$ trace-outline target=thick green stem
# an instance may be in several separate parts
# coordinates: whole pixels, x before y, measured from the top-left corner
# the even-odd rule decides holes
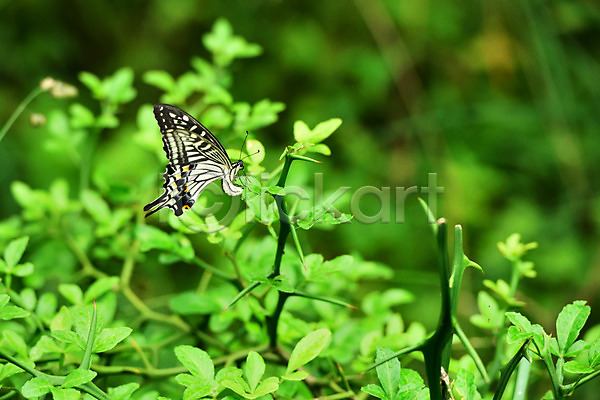
[[[274,195],[274,199],[278,209],[280,225],[275,258],[272,272],[270,278],[280,275],[280,268],[287,238],[291,230],[289,216],[288,217],[283,195]],[[277,330],[279,318],[283,309],[284,304],[289,297],[289,293],[279,292],[279,296],[277,305],[272,315],[267,317],[266,321],[267,325],[267,332],[269,337],[270,347],[275,348],[277,344]],[[286,155],[284,164],[277,186],[285,187],[286,180],[288,175],[291,164],[294,159],[291,155]]]

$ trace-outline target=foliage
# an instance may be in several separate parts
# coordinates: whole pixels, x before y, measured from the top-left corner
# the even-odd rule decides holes
[[[350,238],[343,251],[329,250],[318,240],[343,230],[353,217],[339,210],[348,204],[304,188],[309,182],[311,168],[333,168],[322,163],[323,156],[337,155],[336,140],[343,119],[326,117],[323,122],[294,121],[281,154],[266,135],[286,108],[281,102],[264,99],[253,102],[238,101],[234,71],[240,60],[261,55],[262,47],[234,34],[230,23],[220,18],[202,39],[211,60],[193,57],[190,70],[176,77],[158,68],[141,74],[144,87],[160,91],[159,102],[178,104],[216,132],[231,156],[236,156],[247,131],[251,132],[240,153],[247,165],[248,176],[239,177],[238,184],[246,188],[241,200],[220,197],[219,189],[203,194],[191,211],[178,218],[162,212],[157,219],[143,220],[142,207],[161,185],[156,177],[165,160],[150,104],[140,104],[134,68],[123,67],[103,79],[90,71],[78,74],[81,88],[48,78],[28,95],[0,131],[0,141],[17,130],[16,119],[33,100],[50,101],[36,145],[59,156],[62,167],[42,172],[54,177],[48,185],[18,179],[10,183],[10,192],[20,211],[0,222],[2,293],[0,297],[1,358],[0,381],[8,396],[102,399],[291,398],[350,398],[367,394],[383,399],[499,398],[507,391],[517,398],[539,381],[553,386],[546,398],[565,398],[600,375],[600,345],[597,337],[578,339],[591,311],[584,301],[575,301],[558,314],[554,336],[519,312],[527,306],[517,291],[523,279],[540,277],[532,262],[522,259],[537,243],[524,244],[516,234],[497,246],[511,266],[511,276],[485,280],[477,296],[478,314],[471,315],[469,330],[459,312],[459,298],[466,268],[488,271],[464,255],[462,228],[455,225],[452,262],[446,237],[447,222],[441,219],[430,227],[436,241],[441,301],[436,329],[430,330],[423,319],[404,323],[408,309],[418,309],[417,290],[398,287],[400,272],[381,263],[365,260],[364,237]],[[362,157],[352,157],[360,167],[381,169],[377,160],[368,161],[366,145],[357,134],[350,141]],[[463,357],[451,346],[453,337],[460,341]],[[125,157],[117,148],[137,149]]]

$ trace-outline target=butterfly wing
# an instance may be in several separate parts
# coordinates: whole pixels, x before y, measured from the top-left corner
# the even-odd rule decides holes
[[[223,147],[213,134],[190,115],[176,107],[164,104],[154,105],[154,113],[161,131],[165,151],[170,162],[163,176],[165,180],[163,194],[155,200],[144,207],[144,211],[148,211],[146,217],[165,207],[171,208],[177,217],[193,205],[200,194],[208,184],[219,179],[223,179],[223,188],[228,195],[237,195],[243,190],[232,183],[236,173],[244,167],[240,160],[232,165]]]

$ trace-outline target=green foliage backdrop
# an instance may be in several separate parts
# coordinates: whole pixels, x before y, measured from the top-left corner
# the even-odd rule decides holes
[[[417,186],[420,197],[432,172],[445,191],[438,198],[437,216],[464,227],[464,252],[484,270],[465,273],[457,316],[466,321],[482,313],[482,304],[500,304],[501,314],[513,306],[551,333],[561,308],[576,300],[586,300],[592,309],[587,328],[600,322],[594,311],[598,309],[600,198],[598,194],[600,103],[600,6],[590,1],[417,2],[376,0],[313,2],[239,1],[217,2],[187,0],[172,2],[3,2],[0,6],[0,71],[3,90],[0,99],[0,126],[4,126],[30,92],[35,96],[0,141],[0,247],[6,250],[15,239],[29,236],[22,262],[34,264],[34,274],[25,263],[2,280],[8,287],[54,293],[55,310],[37,314],[42,325],[54,320],[61,305],[84,305],[110,291],[130,300],[122,315],[134,315],[136,299],[170,319],[165,325],[224,333],[231,324],[240,325],[225,334],[235,351],[269,341],[264,328],[269,315],[256,309],[275,306],[277,299],[247,297],[237,302],[229,316],[202,318],[217,313],[239,293],[234,286],[207,280],[204,267],[253,280],[270,276],[279,226],[274,204],[255,230],[246,233],[239,219],[217,234],[192,233],[189,224],[208,226],[217,222],[204,218],[183,224],[164,210],[155,220],[143,221],[142,207],[159,193],[165,158],[150,104],[165,102],[182,106],[216,134],[235,158],[247,129],[251,139],[245,153],[261,148],[261,155],[248,159],[250,178],[270,174],[253,187],[277,196],[282,149],[301,141],[302,131],[339,117],[344,123],[324,141],[307,141],[290,152],[324,162],[320,164],[295,160],[286,183],[304,188],[314,197],[314,173],[322,173],[325,199],[343,185],[352,189],[334,205],[342,213],[351,213],[351,194],[362,187],[391,188],[382,199],[390,201],[390,222],[312,225],[312,216],[292,232],[281,268],[295,286],[308,277],[304,291],[356,306],[359,311],[335,318],[339,305],[292,297],[289,303],[298,320],[290,318],[279,333],[289,352],[301,338],[318,328],[331,329],[334,343],[328,356],[356,373],[373,363],[376,345],[399,350],[435,330],[439,306],[438,250],[415,194],[398,206],[396,188]],[[482,287],[511,279],[511,259],[497,247],[516,231],[525,243],[538,242],[525,257],[535,265],[535,272],[525,272],[516,294],[507,289],[504,300],[481,298]],[[144,323],[104,314],[112,330],[133,327],[136,341],[154,343],[170,334],[160,323],[135,332]],[[377,215],[383,204],[373,196],[364,196],[359,204],[362,214]],[[474,343],[486,336],[485,322],[462,324]],[[174,342],[157,348],[155,356],[175,366]],[[48,76],[66,84],[39,93],[39,83]],[[542,380],[531,392],[539,397],[551,386]],[[208,193],[199,202],[206,205],[224,197]],[[289,282],[261,281],[281,291]],[[401,338],[383,333],[384,329],[411,333]],[[297,209],[318,212],[309,200]],[[24,335],[30,331],[7,322],[9,328]],[[131,382],[118,375],[107,386]],[[492,348],[482,349],[485,362],[493,358]],[[126,359],[112,365],[133,365],[129,352]],[[116,295],[98,301],[121,303]],[[369,329],[355,327],[370,318]],[[245,195],[245,204],[252,208],[252,195]],[[209,356],[226,357],[223,348]],[[246,360],[260,370],[261,360]],[[236,247],[241,234],[246,243]]]

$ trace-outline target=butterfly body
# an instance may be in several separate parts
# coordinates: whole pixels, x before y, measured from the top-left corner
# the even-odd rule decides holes
[[[163,176],[165,180],[163,187],[165,191],[161,196],[144,207],[144,211],[148,211],[146,217],[165,207],[171,208],[177,217],[193,206],[198,197],[208,184],[221,178],[224,192],[231,196],[241,195],[243,188],[236,186],[233,182],[238,172],[245,168],[242,160],[232,163],[222,145],[211,132],[190,115],[178,108],[167,104],[156,104],[154,108],[155,117],[159,125],[165,150],[169,163]]]

